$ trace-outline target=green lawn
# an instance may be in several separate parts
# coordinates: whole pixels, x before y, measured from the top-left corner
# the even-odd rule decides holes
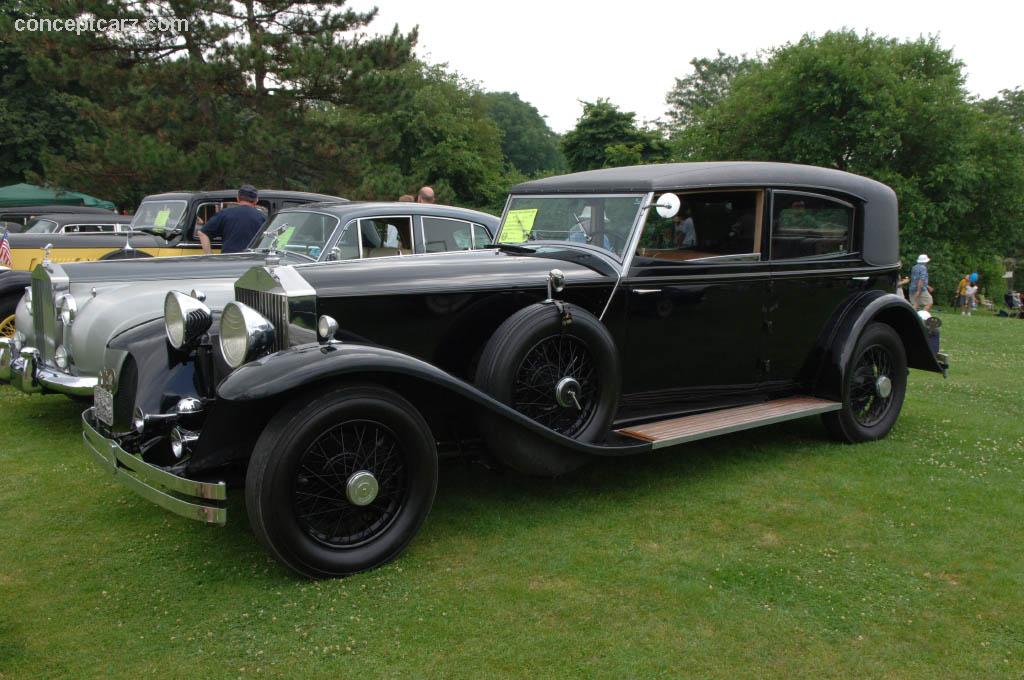
[[[844,677],[1024,677],[1024,321],[945,315],[943,343],[954,365],[949,378],[914,371],[902,418],[888,440],[854,447],[830,443],[816,418],[689,445],[642,459],[601,461],[569,479],[541,482],[459,463],[444,468],[435,509],[407,554],[389,566],[348,579],[322,582],[299,581],[265,556],[251,535],[242,505],[234,500],[227,528],[210,528],[164,513],[106,477],[87,457],[80,440],[79,405],[59,396],[29,398],[0,387],[0,677],[233,677],[237,676],[344,677]]]

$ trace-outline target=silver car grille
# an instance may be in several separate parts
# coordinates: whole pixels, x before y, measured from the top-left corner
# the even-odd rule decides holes
[[[47,363],[52,363],[54,345],[57,329],[57,323],[55,303],[50,278],[46,277],[33,276],[31,281],[32,297],[32,310],[36,349],[40,352],[41,359]]]
[[[236,300],[248,306],[257,311],[273,324],[275,329],[273,351],[278,351],[288,347],[289,317],[289,304],[288,297],[282,294],[236,287],[235,294]]]

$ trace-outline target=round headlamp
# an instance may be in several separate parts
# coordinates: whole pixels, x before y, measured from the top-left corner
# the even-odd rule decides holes
[[[55,351],[54,360],[58,367],[63,370],[67,370],[70,363],[70,354],[64,345],[59,345]]]
[[[338,328],[338,322],[333,318],[326,315],[319,316],[317,327],[318,338],[321,343],[329,342],[334,339],[335,334]]]
[[[210,327],[212,323],[212,314],[208,307],[197,299],[177,291],[170,291],[165,298],[164,308],[165,328],[168,340],[174,349],[180,349],[197,341]]]
[[[77,311],[77,304],[72,294],[68,293],[60,296],[57,307],[60,318],[64,325],[69,325],[73,320]]]
[[[226,305],[221,316],[219,341],[221,352],[225,361],[232,369],[237,368],[274,345],[275,331],[272,323],[255,310],[242,303],[233,300]]]

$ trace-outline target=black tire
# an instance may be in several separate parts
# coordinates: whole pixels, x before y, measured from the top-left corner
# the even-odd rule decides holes
[[[13,337],[15,328],[13,320],[18,304],[21,298],[21,293],[12,295],[0,296],[0,337]]]
[[[856,443],[877,440],[887,435],[897,420],[905,397],[908,371],[905,349],[900,337],[892,327],[882,323],[873,323],[864,328],[846,369],[842,393],[842,409],[822,415],[824,422],[831,436],[838,441]],[[877,385],[878,378],[884,375],[890,380],[889,396],[883,397]]]
[[[573,320],[564,329],[557,305],[542,303],[529,306],[510,316],[494,333],[481,355],[476,372],[476,386],[497,399],[563,435],[585,442],[597,441],[605,436],[615,414],[620,390],[619,356],[613,340],[601,321],[581,307],[565,304]],[[537,436],[525,436],[522,428],[490,413],[483,413],[481,431],[490,451],[505,464],[524,474],[544,476],[558,476],[576,469],[590,460],[590,456],[552,444]],[[574,377],[581,385],[577,397],[580,408],[560,406],[555,398],[556,386],[563,377]],[[563,361],[573,368],[555,365]]]
[[[257,441],[246,475],[246,505],[253,531],[271,555],[295,572],[311,578],[344,576],[382,565],[398,556],[415,536],[430,511],[437,489],[438,467],[435,441],[427,424],[415,407],[395,392],[375,386],[354,385],[320,390],[294,398],[273,417]],[[379,495],[366,506],[356,505],[345,493],[359,471],[372,472],[380,485]]]

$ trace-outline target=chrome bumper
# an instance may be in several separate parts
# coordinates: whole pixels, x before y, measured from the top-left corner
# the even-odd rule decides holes
[[[82,413],[83,440],[99,464],[117,480],[142,497],[178,515],[210,524],[225,525],[227,516],[223,503],[226,499],[226,485],[222,482],[212,483],[195,481],[174,475],[160,468],[145,462],[141,458],[123,450],[115,440],[107,438],[94,427],[93,408]]]
[[[75,396],[90,396],[98,382],[97,378],[77,376],[59,372],[41,364],[38,350],[31,347],[24,347],[16,354],[10,338],[0,338],[0,382],[9,382],[18,389],[27,393],[55,392]]]

